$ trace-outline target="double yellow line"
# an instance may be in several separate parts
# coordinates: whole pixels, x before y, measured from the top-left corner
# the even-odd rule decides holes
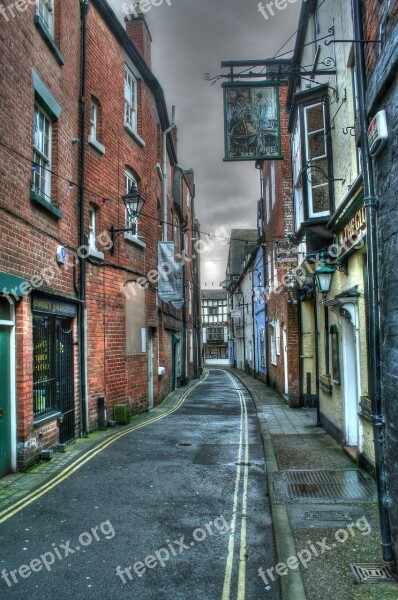
[[[222,600],[230,600],[231,594],[231,584],[235,550],[235,539],[237,528],[238,513],[240,502],[241,481],[243,480],[243,485],[241,507],[242,514],[240,536],[239,567],[238,579],[237,600],[245,600],[246,596],[246,574],[247,552],[247,502],[248,498],[249,458],[248,421],[247,406],[242,392],[238,387],[234,378],[228,373],[226,373],[231,380],[239,395],[241,411],[240,426],[240,436],[236,478],[233,503],[233,509],[228,546],[228,552],[222,596]],[[243,466],[241,460],[244,454]]]
[[[123,437],[137,430],[152,424],[167,417],[180,409],[189,395],[197,387],[208,378],[208,372],[205,372],[203,378],[193,386],[185,392],[173,408],[160,415],[149,419],[144,422],[132,426],[106,439],[90,450],[89,450],[63,470],[59,472],[56,476],[46,483],[1,512],[0,513],[0,525],[4,522],[44,495],[64,481],[81,468],[98,454]]]

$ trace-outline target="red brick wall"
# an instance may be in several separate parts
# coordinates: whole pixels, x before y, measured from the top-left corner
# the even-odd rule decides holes
[[[363,15],[364,21],[363,26],[365,39],[370,40],[376,40],[380,39],[380,25],[384,23],[383,45],[388,40],[391,32],[398,20],[398,0],[367,0],[363,2]],[[380,44],[365,44],[365,53],[368,76],[372,73],[379,59],[380,53]]]
[[[283,327],[286,327],[288,352],[289,396],[290,403],[294,404],[298,402],[299,396],[299,348],[297,307],[288,303],[288,294],[281,289],[281,280],[286,271],[278,265],[278,290],[271,293],[267,303],[267,313],[268,321],[279,321],[280,328],[279,351],[277,355],[277,365],[271,364],[271,340],[270,329],[268,325],[268,359],[267,364],[269,383],[282,393],[284,392],[284,364]],[[283,108],[286,104],[287,87],[280,87],[281,120],[281,136],[283,161],[275,161],[275,204],[273,208],[271,198],[269,204],[271,208],[269,221],[267,225],[264,190],[264,222],[266,261],[268,261],[268,254],[272,255],[272,251],[277,249],[277,243],[287,239],[287,234],[294,230],[294,224],[290,138],[288,131],[288,116]],[[271,180],[271,163],[265,160],[263,168],[264,181]],[[268,265],[265,265],[266,279],[269,271]],[[271,268],[271,280],[273,283],[273,272]]]
[[[77,181],[78,145],[73,145],[70,138],[78,136],[78,104],[80,69],[80,13],[78,0],[64,0],[55,2],[55,39],[66,63],[61,67],[34,24],[34,6],[30,5],[22,14],[15,10],[15,17],[6,22],[1,15],[0,55],[0,79],[2,83],[0,109],[1,141],[12,149],[0,148],[0,270],[28,279],[40,274],[44,267],[54,269],[54,276],[45,288],[49,292],[72,297],[76,296],[74,268],[58,268],[55,260],[57,245],[65,245],[70,256],[77,248],[78,239],[77,232],[76,189],[68,191],[68,181]],[[32,325],[31,300],[29,296],[16,305],[16,384],[18,463],[23,466],[29,463],[43,447],[53,444],[58,438],[57,420],[53,419],[40,427],[33,426]],[[53,124],[53,137],[52,169],[68,180],[52,177],[52,198],[63,212],[60,221],[30,201],[29,193],[32,176],[31,165],[32,153],[34,99],[32,68],[36,71],[63,109],[59,121]],[[78,384],[78,376],[75,372],[76,393]]]

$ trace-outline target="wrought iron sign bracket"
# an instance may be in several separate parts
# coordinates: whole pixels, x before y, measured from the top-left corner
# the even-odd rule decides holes
[[[131,233],[135,232],[133,227],[127,228],[115,228],[111,225],[109,232],[110,230],[111,243],[110,254],[113,255],[114,253],[114,242],[118,234],[123,233]]]

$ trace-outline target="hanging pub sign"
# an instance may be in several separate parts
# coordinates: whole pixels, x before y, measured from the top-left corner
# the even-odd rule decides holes
[[[174,242],[158,242],[158,271],[159,275],[158,282],[158,295],[160,299],[166,303],[171,303],[174,308],[179,309],[184,305],[183,282],[183,269],[182,264],[175,261],[175,246]]]
[[[239,84],[233,83],[223,83],[224,97],[225,147],[225,161],[264,160],[282,159],[281,152],[279,85],[264,83]]]
[[[298,267],[298,248],[295,246],[292,247],[290,242],[279,242],[275,249],[275,254],[276,264],[277,268],[282,269],[292,269]]]

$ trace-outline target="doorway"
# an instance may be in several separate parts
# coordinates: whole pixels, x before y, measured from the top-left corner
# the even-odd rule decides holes
[[[360,435],[359,428],[360,426],[358,414],[359,408],[359,391],[360,389],[358,371],[357,342],[357,334],[356,329],[349,317],[343,318],[343,326],[342,331],[343,337],[342,341],[343,353],[343,374],[344,404],[345,442],[347,446],[359,447]]]
[[[2,392],[0,395],[0,478],[12,471],[12,451],[11,428],[11,413],[12,409],[11,398],[12,387],[11,386],[11,328],[4,325],[0,325],[0,381]]]
[[[154,363],[153,340],[153,329],[149,327],[148,332],[148,407],[149,409],[153,408],[154,404]]]
[[[282,330],[283,336],[283,340],[284,362],[284,394],[287,396],[289,392],[289,382],[288,361],[288,357],[287,336],[286,328],[284,325]]]

